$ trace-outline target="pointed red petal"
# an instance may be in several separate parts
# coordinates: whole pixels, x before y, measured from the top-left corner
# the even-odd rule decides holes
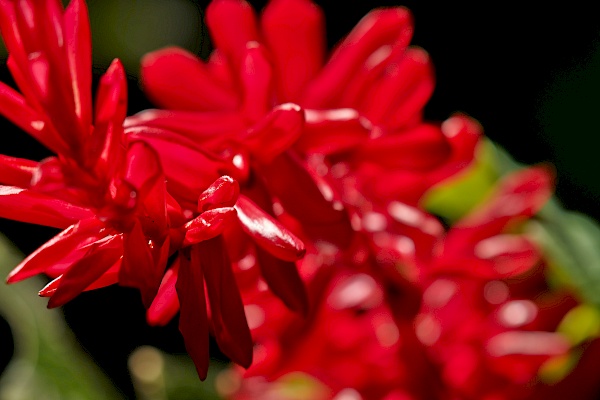
[[[62,276],[60,280],[60,284],[48,302],[48,307],[53,308],[63,305],[77,296],[89,286],[103,275],[121,256],[123,252],[121,236],[115,235],[92,244],[87,253],[83,258],[73,264]]]
[[[79,207],[51,197],[28,190],[11,186],[4,186],[0,185],[0,217],[18,221],[31,223],[60,228],[65,228],[80,220],[93,217],[92,211]]]
[[[146,315],[146,319],[149,325],[154,326],[163,326],[173,319],[179,310],[180,306],[175,287],[178,278],[179,264],[179,257],[174,263],[171,268],[167,270],[163,278],[157,294],[147,311]]]
[[[305,317],[308,313],[309,305],[305,287],[298,273],[295,263],[278,259],[258,247],[256,251],[258,262],[263,277],[272,292],[283,301],[286,306],[291,310],[299,313]]]
[[[87,132],[92,123],[91,118],[92,102],[91,97],[92,69],[91,38],[87,7],[84,0],[72,0],[67,7],[64,14],[64,31],[67,54],[71,76],[73,84],[73,92],[75,103],[75,111],[81,123],[83,132]]]
[[[246,46],[249,41],[258,41],[258,33],[256,17],[252,8],[246,1],[240,0],[217,0],[211,2],[205,11],[206,19],[206,24],[209,30],[214,45],[232,64],[235,71],[241,66]]]
[[[206,379],[209,361],[209,340],[207,314],[204,287],[203,273],[198,262],[192,263],[188,255],[181,254],[179,258],[180,260],[180,266],[176,284],[176,289],[180,305],[179,329],[184,339],[185,346],[187,351],[194,363],[198,374],[201,380]]]
[[[197,244],[192,249],[192,264],[196,256],[202,265],[211,311],[212,321],[215,331],[215,337],[220,348],[231,360],[246,368],[252,364],[252,341],[239,291],[231,267],[229,258],[221,236]]]
[[[213,79],[212,74],[205,64],[194,55],[180,48],[171,47],[146,54],[141,61],[141,81],[146,94],[157,104],[167,109],[195,111],[217,111],[234,110],[238,104],[238,99],[235,93],[222,84],[217,79]]]
[[[318,72],[323,64],[326,47],[325,38],[325,24],[323,12],[318,6],[307,0],[276,0],[268,3],[263,12],[261,19],[262,32],[266,43],[272,55],[277,81],[277,93],[279,102],[296,102],[300,100],[300,96],[305,87]]]
[[[238,200],[235,207],[238,213],[238,218],[245,232],[250,235],[257,244],[276,257],[288,261],[295,261],[299,259],[304,255],[306,250],[302,241],[289,231],[278,221],[265,212],[249,199],[242,195]]]
[[[87,287],[86,287],[84,291],[87,291],[101,288],[118,283],[118,274],[121,264],[121,260],[119,259],[104,273],[95,281]],[[43,289],[38,292],[39,296],[44,297],[51,297],[55,293],[61,282],[63,276],[62,274],[47,284]]]
[[[59,263],[69,265],[65,261],[73,262],[84,256],[87,250],[81,250],[82,247],[98,240],[106,234],[103,230],[103,224],[95,219],[87,219],[69,227],[44,244],[26,258],[16,267],[11,271],[7,278],[7,283],[14,283],[46,271]]]

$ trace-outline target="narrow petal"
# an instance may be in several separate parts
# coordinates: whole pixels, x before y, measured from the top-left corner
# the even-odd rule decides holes
[[[320,110],[305,110],[306,119],[305,128],[302,134],[298,140],[294,145],[295,148],[304,153],[314,153],[328,155],[346,151],[355,148],[368,139],[371,131],[372,125],[367,119],[362,117],[355,109],[344,109]]]
[[[196,256],[202,265],[205,278],[215,335],[218,344],[222,351],[233,361],[246,368],[252,364],[252,341],[239,291],[231,267],[229,258],[221,236],[197,244],[192,249],[192,265]]]
[[[94,215],[89,209],[82,208],[51,197],[28,190],[11,186],[4,186],[0,185],[0,217],[28,223],[32,223],[59,228],[65,228],[80,220],[90,218]]]
[[[263,277],[272,292],[283,301],[284,304],[291,310],[299,313],[304,316],[308,315],[309,303],[305,287],[298,273],[295,263],[290,261],[285,261],[274,257],[258,247],[256,251],[258,262]]]
[[[243,92],[242,111],[244,116],[251,121],[257,122],[271,109],[273,101],[272,97],[273,89],[273,73],[270,60],[268,59],[265,48],[256,42],[248,42],[245,51],[241,66],[240,77],[240,82]]]
[[[122,255],[123,250],[122,245],[121,236],[115,235],[92,244],[84,257],[73,264],[62,276],[60,284],[48,302],[48,307],[53,308],[63,305],[77,296],[100,277],[115,264]]]
[[[127,101],[127,89],[124,69],[119,60],[114,60],[106,72],[102,77],[97,92],[94,114],[94,127],[92,134],[86,142],[86,164],[91,168],[95,168],[100,176],[113,176],[116,166],[114,160],[120,158],[123,146],[123,122],[126,115]]]
[[[203,272],[197,260],[193,265],[188,255],[181,254],[179,258],[180,262],[180,266],[176,284],[176,289],[180,305],[179,329],[184,339],[185,346],[187,351],[194,363],[198,374],[201,380],[206,379],[209,361],[209,338],[206,303],[205,298]]]
[[[39,163],[30,160],[0,155],[0,180],[3,184],[25,188],[30,187],[32,181],[33,175]]]
[[[103,229],[103,224],[99,221],[95,219],[88,219],[79,222],[69,227],[44,244],[26,258],[16,267],[10,272],[7,278],[7,283],[14,283],[46,271],[53,268],[56,264],[67,264],[76,261],[84,255],[88,251],[81,249],[86,245],[95,242],[107,234]]]
[[[175,47],[170,47],[155,51],[147,54],[142,58],[140,75],[144,91],[154,102],[162,107],[173,110],[202,111],[224,111],[236,109],[239,101],[235,92],[220,83],[218,79],[213,79],[211,72],[204,63],[194,55],[182,49]]]
[[[306,250],[302,241],[284,227],[281,223],[258,207],[254,202],[242,195],[238,200],[235,207],[237,211],[238,218],[245,232],[252,237],[257,244],[276,257],[288,261],[295,261],[301,258],[304,254]]]
[[[175,286],[178,278],[179,268],[179,257],[170,269],[167,270],[163,278],[157,294],[147,311],[146,315],[146,319],[149,325],[154,326],[164,326],[175,317],[180,307]]]
[[[245,0],[217,0],[211,2],[206,9],[205,13],[206,17],[206,24],[209,30],[214,45],[232,64],[234,71],[238,71],[238,69],[242,64],[247,42],[258,40],[258,33],[256,17],[252,8]]]
[[[108,286],[118,283],[118,275],[121,264],[121,259],[119,259],[101,276],[95,281],[87,287],[86,287],[84,291],[94,290]],[[51,297],[56,291],[59,286],[60,286],[63,275],[61,274],[54,279],[46,285],[43,289],[39,291],[38,295],[41,297]]]
[[[269,2],[262,13],[261,24],[263,37],[270,51],[275,68],[278,102],[298,102],[302,92],[306,86],[322,67],[326,48],[325,37],[325,24],[323,12],[317,5],[307,0],[278,0]]]
[[[320,109],[325,108],[344,107],[349,105],[340,103],[347,82],[351,82],[366,62],[372,62],[371,57],[377,55],[377,51],[386,46],[405,47],[409,42],[413,32],[412,19],[408,10],[404,8],[396,7],[397,8],[377,9],[372,11],[363,18],[344,40],[338,46],[321,72],[310,84],[304,94],[301,104],[306,107]]]
[[[87,132],[92,122],[91,114],[92,106],[91,94],[92,72],[91,38],[87,7],[84,0],[72,0],[66,8],[64,15],[64,33],[70,72],[73,84],[73,91],[75,106],[75,111],[81,123],[83,132]]]

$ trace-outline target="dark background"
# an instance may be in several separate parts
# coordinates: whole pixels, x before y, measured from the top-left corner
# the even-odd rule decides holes
[[[558,168],[557,196],[567,208],[582,211],[600,220],[600,186],[597,147],[600,130],[595,120],[600,109],[600,21],[590,5],[571,2],[562,7],[513,5],[505,3],[480,2],[476,3],[407,1],[402,3],[413,11],[416,27],[413,43],[426,49],[430,54],[436,67],[437,88],[426,110],[426,118],[441,121],[456,111],[465,112],[481,122],[488,137],[503,146],[519,161],[529,164],[549,161]],[[95,63],[99,74],[113,56],[122,56],[130,74],[130,114],[151,106],[139,90],[135,76],[139,54],[170,43],[177,43],[203,55],[210,47],[198,25],[207,1],[189,2],[184,0],[108,1],[89,0],[94,41]],[[126,358],[133,349],[142,344],[151,344],[170,352],[184,352],[175,321],[165,328],[150,328],[145,325],[143,309],[136,291],[119,288],[108,288],[82,295],[64,307],[65,317],[82,344],[129,398],[133,394],[126,368]],[[391,1],[330,1],[318,2],[326,12],[329,46],[338,41],[373,7],[399,4]],[[55,234],[55,230],[0,220],[0,229],[27,255]],[[0,121],[3,132],[1,153],[39,160],[49,155],[43,148],[4,121]],[[2,82],[11,82],[4,66],[0,71]],[[10,332],[0,319],[0,337]],[[251,1],[259,9],[266,1]],[[183,6],[181,13],[172,12],[174,6]],[[3,361],[8,356],[0,354],[0,369]]]

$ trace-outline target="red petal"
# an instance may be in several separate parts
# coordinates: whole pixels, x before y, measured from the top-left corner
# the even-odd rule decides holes
[[[321,72],[310,84],[304,94],[301,104],[306,107],[319,109],[328,108],[344,107],[349,105],[339,103],[348,82],[352,81],[365,64],[372,62],[372,57],[378,56],[377,52],[386,46],[404,47],[409,43],[413,29],[410,13],[404,8],[374,9],[362,19],[342,43],[340,43]]]
[[[305,87],[319,71],[323,63],[326,48],[325,37],[325,24],[323,12],[318,6],[307,0],[276,0],[268,3],[263,12],[261,22],[263,36],[272,56],[276,73],[278,102],[299,102],[301,94]]]
[[[106,272],[84,290],[87,291],[105,287],[111,285],[118,283],[118,275],[121,264],[121,258],[116,263],[111,266]],[[47,284],[43,289],[38,292],[39,296],[44,297],[50,297],[54,294],[61,283],[62,278],[62,274]]]
[[[206,9],[205,13],[206,17],[206,24],[209,30],[214,45],[233,65],[235,72],[241,66],[247,43],[248,41],[258,41],[258,34],[256,17],[252,8],[248,3],[242,0],[217,0],[211,2]]]
[[[212,74],[204,63],[192,54],[180,48],[171,47],[146,54],[141,61],[141,78],[143,87],[148,96],[157,104],[167,109],[195,111],[216,111],[235,110],[238,105],[238,99],[235,93],[222,84],[217,79],[213,79]]]
[[[370,122],[365,118],[360,116],[356,110],[352,109],[333,109],[331,110],[305,110],[306,118],[305,129],[299,139],[294,145],[295,148],[304,153],[314,153],[328,155],[353,149],[366,141],[369,137],[372,126]]]
[[[347,245],[352,233],[347,214],[340,204],[333,199],[333,193],[330,189],[324,194],[300,160],[289,152],[287,152],[275,158],[272,163],[260,170],[266,182],[269,192],[280,200],[284,210],[302,222],[304,228],[318,236],[312,238],[324,240],[343,246]]]
[[[184,339],[185,346],[196,367],[197,372],[201,380],[206,379],[209,361],[209,341],[207,313],[204,289],[203,273],[197,259],[193,265],[188,255],[181,254],[179,258],[180,260],[180,266],[176,284],[176,289],[180,305],[179,329]]]
[[[87,132],[91,125],[91,112],[92,108],[91,91],[92,69],[91,38],[87,7],[84,0],[72,0],[66,8],[64,15],[65,40],[72,82],[73,82],[73,91],[75,103],[75,111],[81,123],[83,132]]]
[[[0,185],[0,217],[18,221],[32,223],[59,228],[65,228],[80,220],[93,217],[92,211],[83,208],[28,190],[11,186],[4,186]]]
[[[217,237],[198,244],[192,248],[192,264],[196,256],[203,268],[211,311],[212,321],[214,327],[216,340],[223,353],[233,361],[247,369],[252,363],[252,341],[238,287],[231,269],[231,264],[221,237]]]
[[[215,208],[230,207],[234,206],[238,198],[240,190],[239,185],[235,180],[228,176],[222,176],[207,188],[200,196],[198,200],[198,211],[203,212]]]
[[[99,176],[113,176],[116,166],[115,160],[120,158],[123,147],[123,122],[126,115],[127,101],[127,87],[124,69],[119,60],[114,60],[105,74],[101,78],[97,92],[94,117],[95,126],[90,137],[86,142],[86,165],[97,168]]]
[[[263,250],[257,247],[256,252],[261,272],[264,279],[273,293],[282,300],[287,307],[291,310],[299,313],[305,317],[308,313],[309,305],[305,287],[298,273],[295,263],[278,259],[267,253]]]
[[[244,136],[242,142],[256,159],[263,163],[269,163],[277,156],[290,148],[303,133],[304,121],[304,111],[298,106],[294,104],[284,104],[276,107]]]
[[[123,234],[123,259],[119,274],[119,283],[124,286],[134,287],[139,289],[141,293],[144,305],[149,308],[157,292],[160,285],[167,260],[169,245],[169,238],[162,244],[160,253],[165,253],[164,249],[166,248],[166,256],[160,257],[156,261],[154,258],[146,237],[139,223],[135,223],[131,231]]]
[[[67,264],[76,261],[85,255],[85,251],[82,247],[98,240],[108,233],[103,231],[104,225],[95,219],[88,219],[79,222],[66,229],[47,242],[26,258],[16,267],[11,271],[7,278],[7,283],[14,283],[54,268],[60,264]]]
[[[382,77],[368,90],[361,94],[359,109],[375,124],[380,124],[392,129],[401,129],[414,120],[414,116],[420,113],[432,94],[435,85],[433,69],[429,55],[423,50],[419,48],[414,48],[406,51],[397,62],[387,67]]]
[[[38,166],[37,162],[25,159],[6,156],[4,155],[0,155],[0,175],[2,183],[16,186],[24,188],[30,187],[34,173]]]
[[[178,278],[179,264],[179,257],[177,259],[171,268],[167,270],[163,278],[157,294],[147,311],[146,315],[146,319],[149,325],[154,326],[163,326],[173,319],[179,310],[180,306],[175,287]]]
[[[214,238],[215,236],[220,235],[228,224],[233,222],[236,214],[234,208],[230,207],[224,207],[207,210],[193,220],[189,222],[185,225],[186,232],[184,241],[182,246],[186,246]]]
[[[386,135],[367,141],[360,147],[355,157],[361,162],[368,161],[386,169],[417,170],[430,170],[445,162],[450,155],[450,148],[440,128],[430,124],[422,124],[411,130],[396,134]]]
[[[254,203],[246,197],[241,195],[238,200],[235,207],[238,213],[238,218],[245,232],[250,235],[257,244],[276,257],[288,261],[295,261],[299,259],[304,255],[306,250],[302,241],[289,231],[280,223],[261,209]]]
[[[249,42],[246,47],[244,56],[242,60],[240,79],[244,96],[243,97],[242,112],[245,117],[254,122],[258,121],[271,109],[273,101],[272,96],[273,91],[272,86],[273,84],[271,64],[267,57],[264,47],[255,42]]]
[[[125,122],[125,127],[147,127],[163,129],[168,131],[175,132],[188,139],[202,145],[205,148],[217,149],[217,145],[220,145],[225,138],[230,136],[234,137],[247,130],[246,123],[238,112],[196,112],[161,110],[146,110],[127,118]]]
[[[76,262],[62,275],[60,284],[48,302],[48,307],[52,308],[60,306],[73,299],[104,274],[121,256],[123,252],[121,237],[116,235],[101,240],[91,245],[86,255],[81,259]]]

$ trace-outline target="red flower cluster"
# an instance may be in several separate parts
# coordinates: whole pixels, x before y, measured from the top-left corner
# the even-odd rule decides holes
[[[10,52],[9,66],[22,94],[0,84],[0,112],[58,154],[40,163],[3,156],[0,165],[0,191],[0,216],[67,229],[22,262],[8,278],[12,282],[43,272],[55,278],[42,292],[57,307],[83,291],[115,283],[140,288],[149,323],[163,325],[179,313],[180,329],[202,379],[208,366],[209,326],[224,353],[247,370],[234,399],[285,399],[285,379],[299,372],[315,383],[309,399],[492,399],[525,398],[538,390],[538,372],[544,362],[569,352],[571,344],[555,330],[563,317],[578,302],[569,294],[550,290],[544,282],[544,256],[520,229],[543,205],[552,193],[552,175],[546,168],[531,168],[507,178],[492,198],[448,230],[420,204],[425,192],[471,165],[482,127],[469,117],[457,114],[440,124],[424,121],[422,111],[433,90],[433,70],[426,51],[409,46],[413,28],[410,13],[402,7],[371,11],[327,58],[325,52],[324,20],[321,10],[309,0],[270,0],[259,18],[244,0],[212,0],[205,17],[215,48],[207,62],[177,47],[150,53],[142,60],[142,83],[149,97],[162,108],[126,117],[124,74],[116,61],[102,79],[93,112],[91,102],[89,29],[83,0],[73,0],[64,12],[58,1],[0,1],[2,32]]]

